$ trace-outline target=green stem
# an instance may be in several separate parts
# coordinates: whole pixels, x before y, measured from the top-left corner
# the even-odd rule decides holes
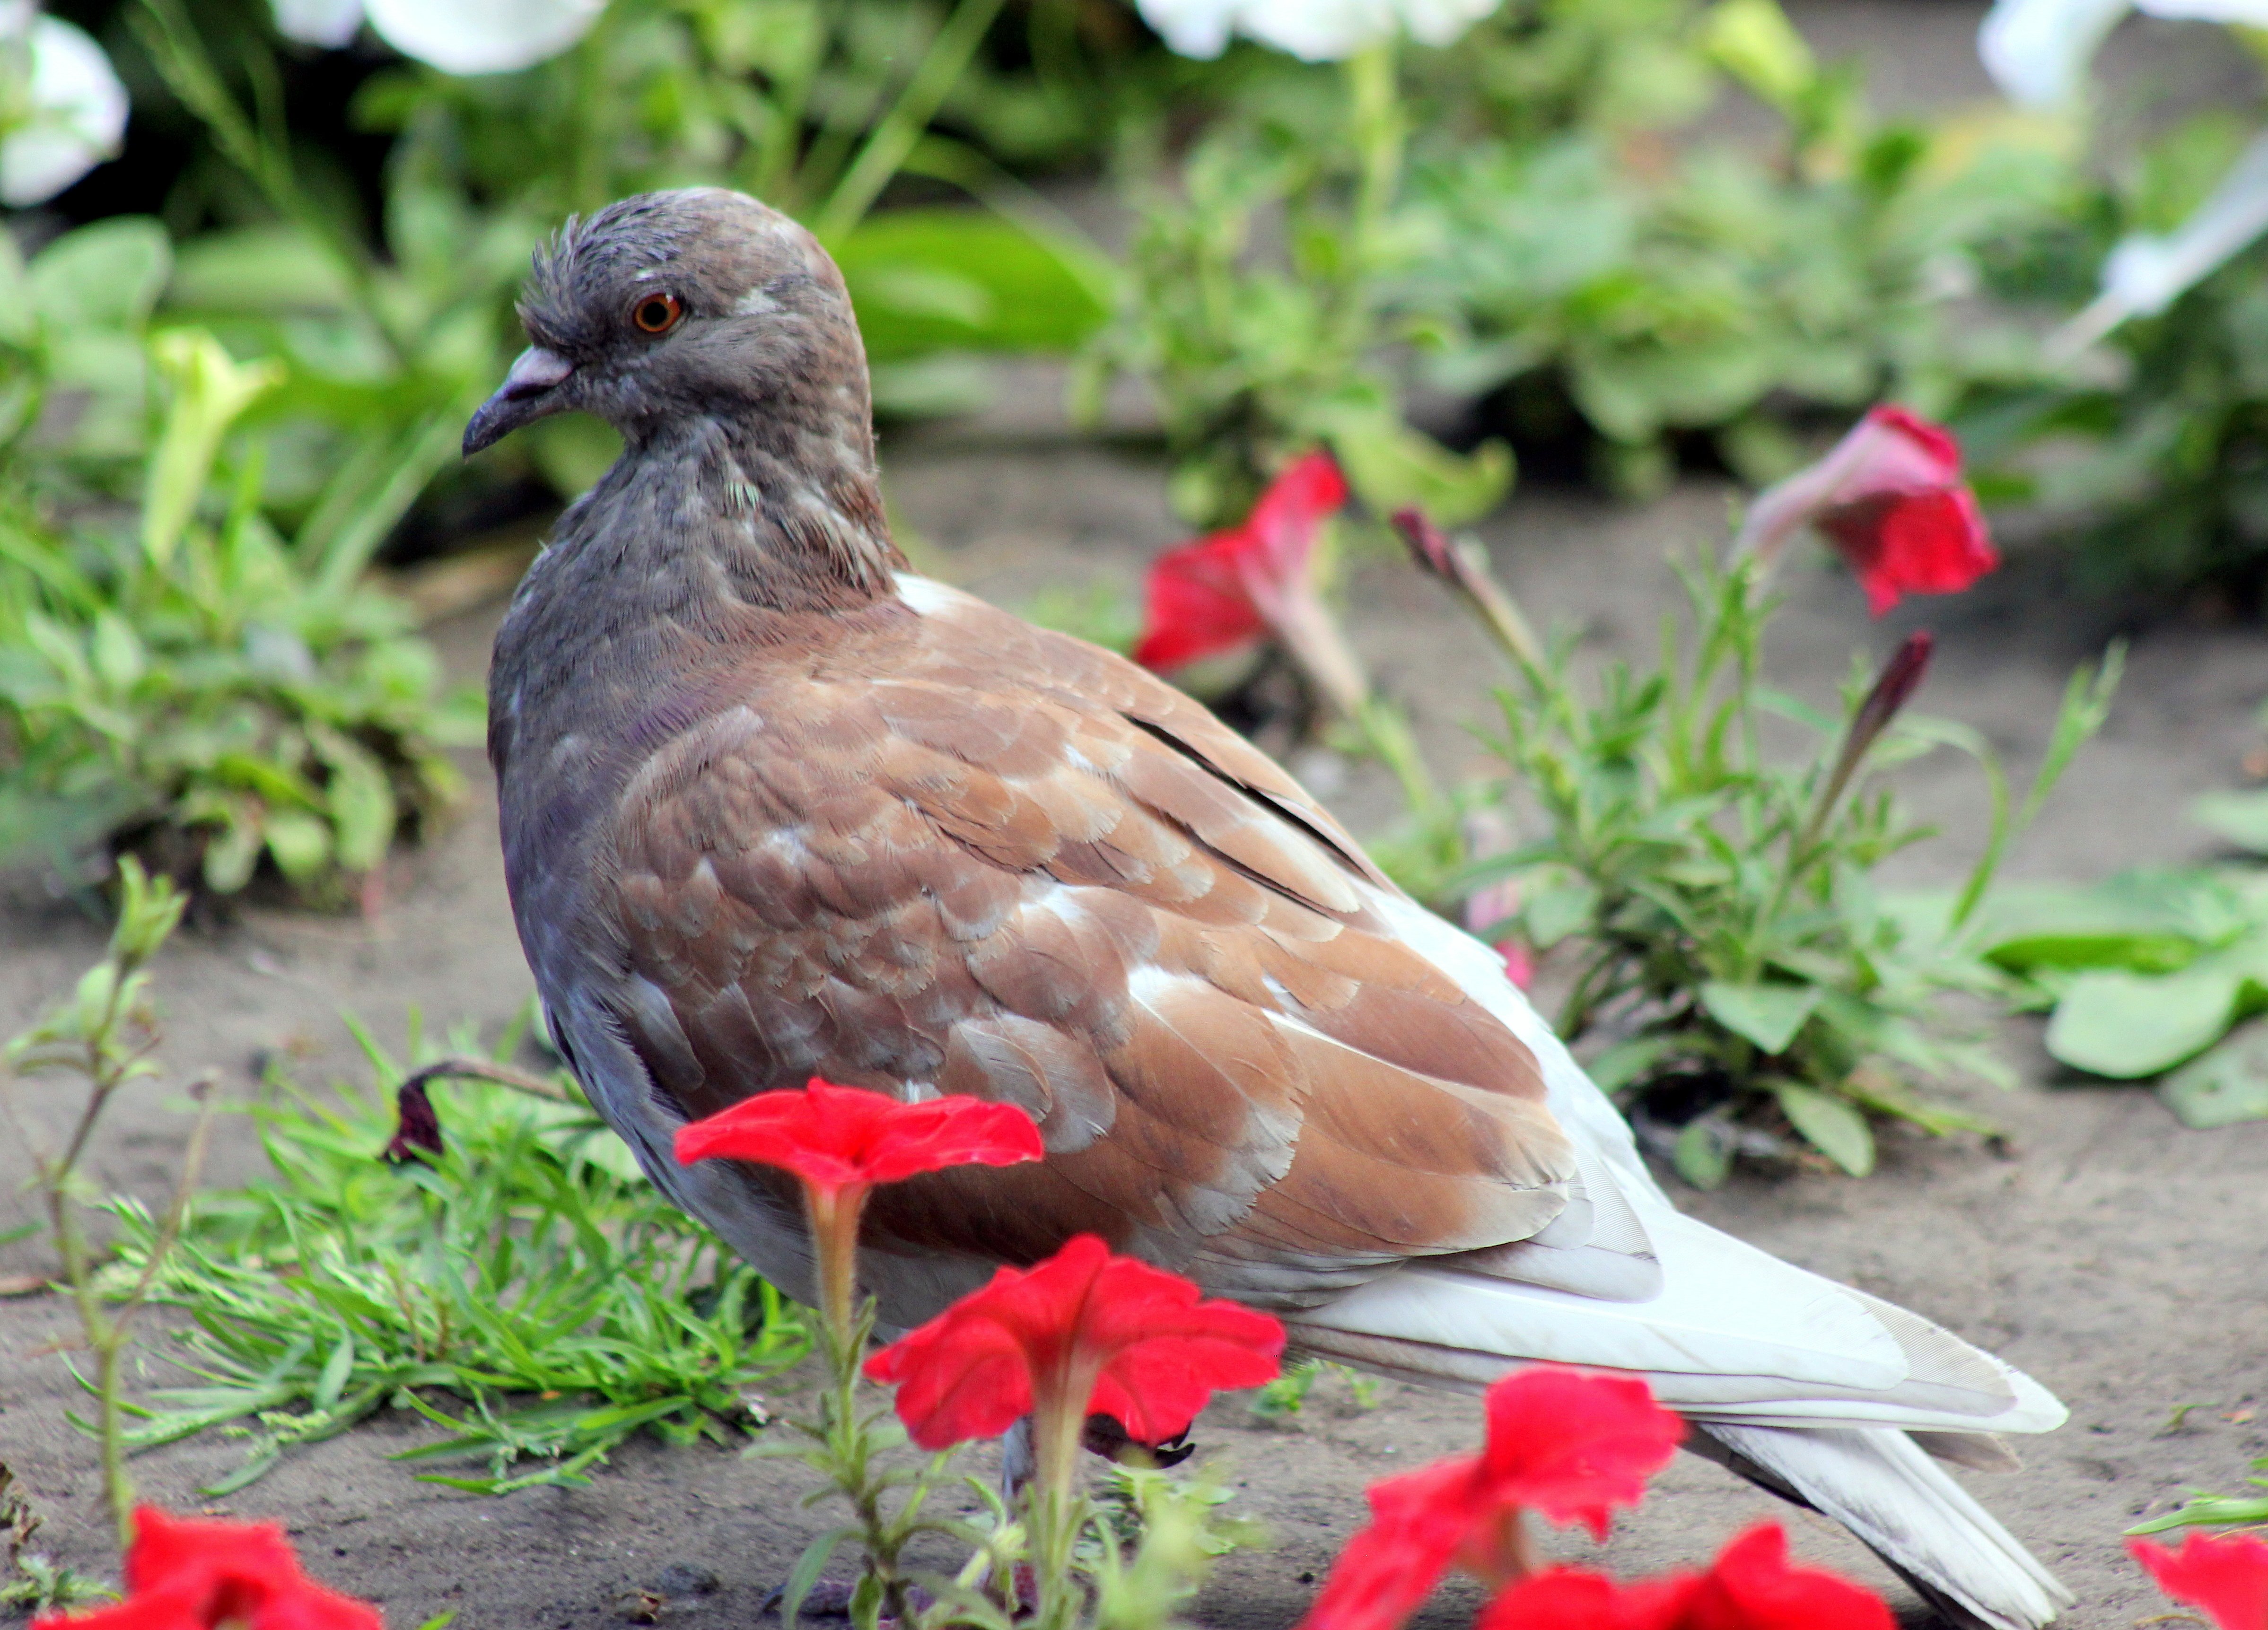
[[[1041,1386],[1034,1414],[1035,1477],[1027,1496],[1034,1568],[1041,1596],[1036,1630],[1074,1630],[1080,1617],[1081,1598],[1072,1566],[1079,1519],[1076,1484],[1086,1410],[1096,1377],[1091,1367],[1081,1368],[1066,1359],[1062,1374]]]
[[[811,224],[821,240],[832,243],[857,225],[900,167],[961,76],[1000,9],[1004,0],[961,0],[890,110],[868,136],[866,143]]]
[[[857,1317],[855,1284],[858,1222],[867,1191],[863,1185],[847,1185],[832,1192],[806,1184],[805,1194],[816,1263],[821,1310],[828,1334],[839,1349],[851,1350]]]
[[[1400,187],[1404,147],[1404,129],[1399,106],[1395,45],[1390,39],[1359,49],[1344,64],[1359,169],[1348,239],[1350,249],[1337,290],[1338,317],[1344,339],[1352,355],[1366,349],[1373,274],[1381,258],[1382,229]]]
[[[1372,748],[1396,777],[1411,813],[1430,831],[1446,813],[1445,799],[1425,763],[1405,715],[1388,700],[1374,696],[1365,701],[1357,717]]]
[[[143,0],[143,8],[129,22],[168,87],[207,128],[222,154],[264,195],[270,207],[327,249],[350,286],[354,305],[370,323],[398,366],[407,368],[412,361],[410,346],[390,320],[379,295],[371,255],[334,214],[314,206],[300,186],[285,148],[269,142],[229,92],[186,11],[174,0]]]

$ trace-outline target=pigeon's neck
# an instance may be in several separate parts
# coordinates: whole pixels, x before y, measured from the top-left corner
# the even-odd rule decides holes
[[[858,610],[893,593],[893,573],[906,563],[890,538],[880,496],[871,428],[862,415],[833,421],[767,417],[699,417],[674,423],[637,439],[561,529],[650,561],[622,560],[618,570],[655,573],[696,589],[704,586],[748,611],[794,613]]]

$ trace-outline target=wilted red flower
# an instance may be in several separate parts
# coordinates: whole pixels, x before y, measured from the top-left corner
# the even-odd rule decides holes
[[[680,1129],[675,1139],[675,1156],[681,1164],[720,1156],[781,1167],[823,1193],[868,1187],[959,1164],[1008,1164],[1042,1158],[1044,1151],[1037,1127],[1018,1106],[954,1095],[907,1104],[879,1091],[834,1085],[814,1076],[803,1091],[763,1092]]]
[[[1277,1376],[1285,1336],[1275,1318],[1231,1303],[1204,1300],[1192,1281],[1130,1258],[1113,1256],[1100,1237],[1080,1235],[1049,1260],[1027,1270],[1000,1268],[991,1281],[870,1359],[865,1372],[874,1380],[899,1384],[895,1407],[915,1443],[928,1450],[1003,1433],[1026,1414],[1061,1411],[1075,1431],[1089,1412],[1114,1416],[1137,1443],[1161,1443],[1183,1433],[1214,1391],[1261,1384]]]
[[[445,1142],[440,1123],[423,1079],[405,1083],[397,1090],[397,1129],[382,1153],[382,1158],[390,1164],[401,1164],[418,1157],[421,1153],[438,1156],[445,1152]]]
[[[2142,1540],[2129,1541],[2130,1553],[2149,1572],[2161,1590],[2175,1600],[2201,1608],[2221,1630],[2268,1630],[2268,1542],[2243,1534],[2213,1536],[2192,1531],[2179,1550]]]
[[[1612,1506],[1638,1503],[1647,1480],[1667,1463],[1684,1433],[1683,1421],[1655,1403],[1643,1379],[1539,1365],[1508,1375],[1488,1389],[1488,1438],[1484,1450],[1374,1484],[1368,1492],[1373,1520],[1351,1541],[1303,1620],[1303,1630],[1392,1630],[1421,1604],[1450,1566],[1461,1566],[1493,1583],[1504,1583],[1528,1570],[1520,1513],[1531,1507],[1556,1523],[1581,1522],[1603,1538]]]
[[[306,1577],[279,1525],[174,1518],[155,1507],[143,1506],[135,1512],[136,1537],[125,1557],[126,1600],[81,1616],[55,1615],[35,1621],[31,1630],[384,1630],[380,1614],[369,1604],[328,1590]]]
[[[1475,1630],[1893,1630],[1894,1620],[1885,1603],[1856,1584],[1824,1570],[1787,1566],[1786,1532],[1776,1523],[1755,1526],[1728,1544],[1705,1575],[1684,1571],[1626,1586],[1588,1570],[1553,1568],[1522,1580],[1498,1597],[1476,1622]]]
[[[1905,594],[1962,591],[2000,563],[1974,495],[1962,478],[1961,450],[1950,432],[1900,408],[1877,406],[1867,413],[1825,458],[1762,493],[1752,506],[1736,547],[1771,558],[1796,530],[1808,524],[1827,535],[1857,573],[1874,615],[1884,613]]]

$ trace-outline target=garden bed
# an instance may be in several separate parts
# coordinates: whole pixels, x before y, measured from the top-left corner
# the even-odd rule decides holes
[[[2268,1446],[2261,1200],[2268,1122],[2188,1133],[2143,1089],[2059,1083],[2030,1022],[2008,1021],[1999,1043],[2024,1081],[2014,1093],[1962,1088],[1958,1101],[2007,1129],[1999,1143],[1885,1130],[1880,1171],[1865,1182],[1815,1171],[1678,1196],[1693,1211],[1771,1251],[1915,1308],[2028,1369],[2071,1404],[2070,1425],[2023,1448],[2022,1474],[1971,1479],[1980,1495],[2077,1591],[2076,1630],[2122,1627],[2162,1604],[2120,1550],[2119,1531],[2200,1486],[2230,1489]],[[493,1500],[420,1483],[385,1457],[435,1435],[422,1421],[386,1413],[342,1438],[289,1452],[269,1476],[217,1504],[240,1516],[281,1517],[325,1582],[381,1603],[398,1630],[454,1607],[464,1630],[605,1625],[657,1610],[670,1623],[746,1624],[826,1516],[797,1509],[809,1474],[787,1464],[637,1442],[584,1489],[541,1488]],[[181,1081],[210,1068],[240,1102],[264,1057],[288,1053],[305,1082],[359,1074],[342,1010],[396,1046],[413,1009],[436,1031],[470,1018],[493,1033],[525,1003],[531,985],[510,924],[484,769],[467,754],[473,789],[459,823],[430,851],[394,858],[382,908],[368,920],[247,909],[232,925],[183,933],[155,965],[166,1024],[164,1083],[130,1088],[94,1163],[99,1183],[153,1197],[165,1192],[188,1122],[172,1109]],[[2268,673],[2268,633],[2189,620],[2139,629],[2117,707],[2014,862],[2016,876],[2080,877],[2210,853],[2212,840],[2181,817],[2194,794],[2239,780]],[[1047,583],[1132,584],[1148,556],[1175,536],[1154,466],[1087,447],[973,442],[932,432],[887,450],[893,505],[939,571],[1012,606]],[[1365,1483],[1473,1442],[1475,1405],[1393,1385],[1366,1412],[1329,1382],[1293,1421],[1258,1421],[1240,1398],[1217,1403],[1195,1434],[1276,1547],[1232,1557],[1199,1605],[1206,1625],[1285,1626],[1360,1515]],[[1845,576],[1795,562],[1767,664],[1774,684],[1825,701],[1857,646],[1880,653],[1912,626],[1934,629],[1940,656],[1916,706],[1977,725],[2023,771],[2042,747],[2066,674],[2111,630],[2023,561],[1960,599],[1913,602],[1874,625]],[[1663,557],[1721,539],[1726,493],[1690,486],[1642,510],[1531,491],[1486,531],[1501,575],[1539,618],[1574,620],[1595,653],[1646,657],[1675,586]],[[0,1450],[48,1524],[40,1544],[90,1572],[109,1566],[91,1444],[63,1421],[75,1390],[48,1345],[70,1322],[52,1296],[0,1300]],[[1397,562],[1359,563],[1348,599],[1354,637],[1387,690],[1406,702],[1439,768],[1454,774],[1480,755],[1460,721],[1478,721],[1492,657],[1439,588]],[[1688,1457],[1607,1546],[1617,1570],[1635,1575],[1701,1557],[1773,1502]],[[99,953],[101,928],[20,873],[0,904],[0,1025],[18,1029]],[[242,1457],[242,1444],[213,1435],[142,1457],[136,1469],[149,1495],[180,1511]],[[1956,835],[1981,831],[1984,797],[1972,768],[1945,753],[1906,773],[1916,804]],[[1389,817],[1395,795],[1375,770],[1311,753],[1295,766],[1361,831]],[[1797,1521],[1797,1548],[1912,1601],[1839,1529]],[[455,673],[477,678],[500,606],[487,603],[434,629]],[[247,1127],[231,1121],[217,1140],[210,1181],[247,1181],[260,1159]],[[1953,879],[1969,855],[1952,838],[1920,847],[1897,863],[1904,881]],[[13,1148],[0,1150],[0,1233],[29,1218]],[[1421,1623],[1463,1623],[1476,1597],[1448,1591]],[[0,1252],[0,1275],[34,1266],[31,1245]],[[151,1361],[144,1385],[177,1379]]]

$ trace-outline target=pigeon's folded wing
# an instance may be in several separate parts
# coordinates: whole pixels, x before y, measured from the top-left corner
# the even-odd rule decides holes
[[[753,663],[740,699],[665,745],[631,781],[613,828],[615,914],[626,966],[602,1003],[670,1112],[693,1117],[813,1076],[898,1092],[963,1092],[1023,1105],[1040,1123],[1049,1156],[1036,1167],[954,1171],[887,1188],[870,1202],[870,1242],[884,1256],[1031,1261],[1085,1230],[1189,1273],[1215,1291],[1287,1307],[1326,1298],[1410,1258],[1506,1245],[1594,1209],[1528,1046],[1401,938],[1377,905],[1393,894],[1334,821],[1258,753],[1167,687],[1114,657],[969,602],[966,619],[916,618],[798,672]]]

